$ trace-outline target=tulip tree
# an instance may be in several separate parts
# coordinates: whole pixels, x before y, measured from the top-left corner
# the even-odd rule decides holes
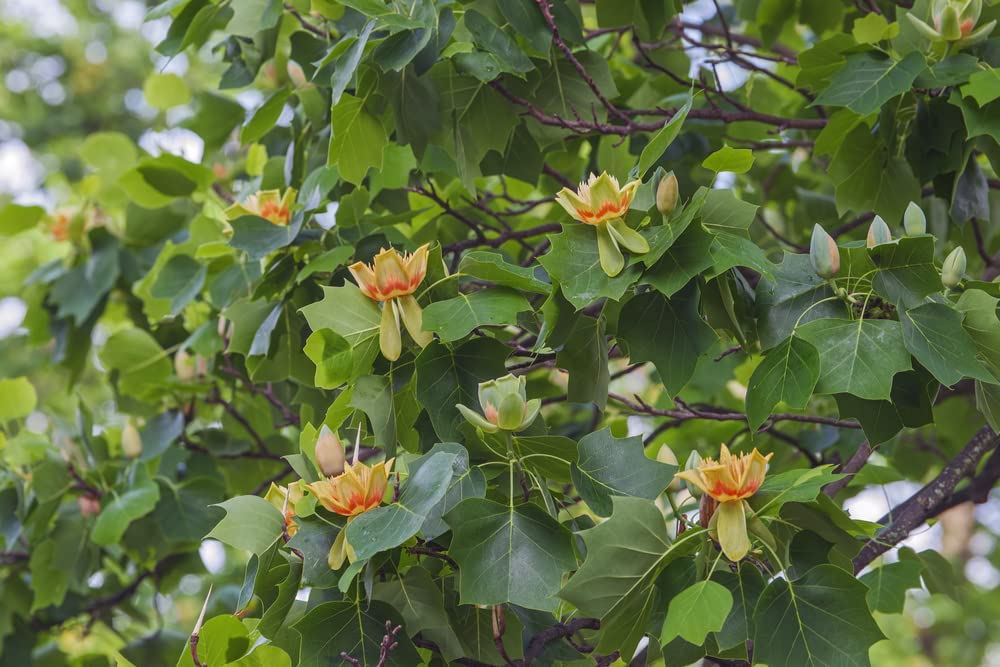
[[[146,17],[163,28],[155,52],[196,64],[187,77],[151,70],[144,86],[150,129],[185,128],[205,145],[201,160],[155,150],[111,124],[79,141],[53,210],[3,201],[0,234],[27,253],[11,291],[29,306],[22,337],[43,363],[6,366],[0,383],[0,661],[4,664],[278,666],[373,665],[765,665],[868,666],[917,591],[985,604],[948,555],[902,544],[949,510],[987,501],[1000,474],[1000,196],[1000,36],[992,37],[1000,7],[976,0],[803,0],[738,2],[523,0],[238,0],[168,0]],[[857,492],[906,479],[909,492],[876,521],[851,512]],[[204,539],[224,544],[227,566],[209,572],[198,553]],[[995,615],[982,611],[980,635],[997,637]],[[976,665],[984,649],[971,642],[961,660]]]

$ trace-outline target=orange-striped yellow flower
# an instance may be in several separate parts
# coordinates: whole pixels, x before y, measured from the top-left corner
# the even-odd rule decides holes
[[[616,178],[603,171],[600,176],[591,173],[588,181],[581,182],[576,191],[564,187],[556,196],[556,201],[576,220],[595,227],[597,232],[599,256],[602,268],[609,276],[615,276],[625,267],[621,246],[635,254],[641,254],[649,251],[649,246],[645,238],[624,223],[622,218],[628,210],[641,182],[636,179],[620,187]]]
[[[293,188],[289,188],[283,193],[278,189],[260,191],[247,197],[245,201],[236,203],[227,208],[224,213],[229,221],[245,216],[251,215],[263,218],[278,226],[288,226],[291,216],[291,210],[297,191]]]
[[[383,304],[380,328],[380,348],[384,357],[391,361],[398,359],[402,350],[401,323],[405,326],[413,340],[422,347],[430,343],[433,337],[431,333],[422,330],[422,311],[413,294],[425,278],[428,259],[428,244],[424,244],[411,254],[401,254],[393,248],[383,248],[371,265],[359,261],[348,267],[362,292],[371,299]]]
[[[298,525],[294,519],[296,515],[296,503],[302,499],[304,495],[301,482],[296,482],[286,487],[272,483],[265,497],[270,503],[284,513],[285,527],[288,536],[292,537],[297,533]]]
[[[345,464],[344,472],[334,477],[330,477],[307,485],[323,506],[330,511],[348,517],[353,517],[379,506],[383,498],[394,459],[371,466],[359,461]]]
[[[701,461],[697,467],[677,473],[678,477],[690,483],[719,503],[718,509],[713,517],[713,522],[717,522],[718,537],[724,553],[733,561],[741,560],[751,548],[746,523],[748,509],[744,501],[759,489],[765,478],[768,462],[773,454],[763,455],[755,448],[750,454],[733,455],[723,443],[718,461],[708,457]]]

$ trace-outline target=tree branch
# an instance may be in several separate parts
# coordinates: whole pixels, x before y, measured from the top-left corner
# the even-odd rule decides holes
[[[932,481],[881,519],[880,523],[887,524],[877,535],[866,543],[859,554],[853,560],[856,573],[904,539],[915,529],[934,516],[955,504],[951,502],[954,490],[961,481],[972,475],[982,458],[989,452],[996,449],[1000,440],[987,424],[982,427],[955,458],[950,461]],[[991,461],[989,474],[1000,474],[1000,465],[996,465]]]

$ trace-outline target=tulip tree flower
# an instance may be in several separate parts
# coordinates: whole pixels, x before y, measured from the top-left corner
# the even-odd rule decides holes
[[[386,489],[394,458],[369,466],[359,460],[360,446],[360,433],[359,431],[352,462],[344,464],[343,472],[306,485],[327,510],[346,517],[348,523],[356,517],[381,505]],[[338,570],[346,560],[353,562],[355,553],[346,540],[346,524],[338,534],[329,552],[328,563],[332,570]],[[340,441],[328,441],[328,446],[340,446]]]
[[[976,29],[982,10],[982,0],[934,0],[931,6],[930,18],[932,26],[919,18],[912,12],[907,14],[907,18],[919,32],[933,43],[953,45],[955,50],[974,45],[986,39],[992,32],[997,22],[993,20]]]
[[[428,244],[424,244],[411,254],[401,254],[392,248],[381,250],[370,266],[360,261],[348,267],[361,290],[368,297],[383,304],[379,340],[381,352],[386,359],[393,361],[399,358],[402,347],[400,321],[404,324],[409,334],[418,345],[425,347],[433,338],[432,334],[422,330],[422,311],[413,294],[425,277],[428,258]]]
[[[245,201],[232,204],[224,212],[227,220],[232,221],[244,216],[255,216],[263,218],[275,225],[282,226],[288,226],[291,215],[291,210],[297,191],[293,188],[289,188],[282,194],[280,190],[276,189],[260,191],[247,197]]]
[[[577,191],[565,187],[556,195],[556,199],[575,220],[594,226],[597,232],[599,256],[602,268],[609,276],[617,276],[625,266],[621,247],[633,253],[640,254],[650,251],[648,243],[639,233],[627,226],[622,218],[628,210],[641,181],[635,180],[620,188],[616,178],[603,171],[600,176],[592,174],[587,182],[581,182]]]
[[[712,520],[717,529],[718,539],[726,556],[733,561],[741,560],[750,550],[750,542],[747,530],[747,518],[750,510],[745,501],[757,491],[764,480],[771,454],[764,456],[755,448],[750,454],[732,455],[723,443],[719,461],[709,458],[702,460],[697,468],[677,473],[678,477],[691,484],[719,503]]]
[[[519,432],[527,428],[538,416],[541,405],[541,399],[526,400],[526,380],[524,376],[516,376],[510,374],[504,377],[479,384],[479,397],[482,415],[461,404],[455,405],[468,422],[487,433],[494,433],[498,431]]]

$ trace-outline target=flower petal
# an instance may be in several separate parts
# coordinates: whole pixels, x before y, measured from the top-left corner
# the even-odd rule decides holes
[[[411,295],[407,295],[396,298],[402,318],[403,323],[413,340],[422,348],[427,346],[433,339],[433,333],[422,330],[422,310],[415,298]]]
[[[731,561],[740,561],[749,551],[751,546],[747,530],[744,506],[744,501],[740,500],[721,502],[716,512],[718,537],[724,553]]]
[[[597,234],[599,257],[602,268],[607,275],[611,277],[617,276],[624,267],[624,258],[620,249],[615,239],[611,236],[606,223],[595,225]]]
[[[390,361],[394,361],[398,359],[401,353],[402,346],[401,341],[400,323],[395,313],[395,308],[393,300],[384,302],[380,324],[379,343],[381,352],[386,359]]]

